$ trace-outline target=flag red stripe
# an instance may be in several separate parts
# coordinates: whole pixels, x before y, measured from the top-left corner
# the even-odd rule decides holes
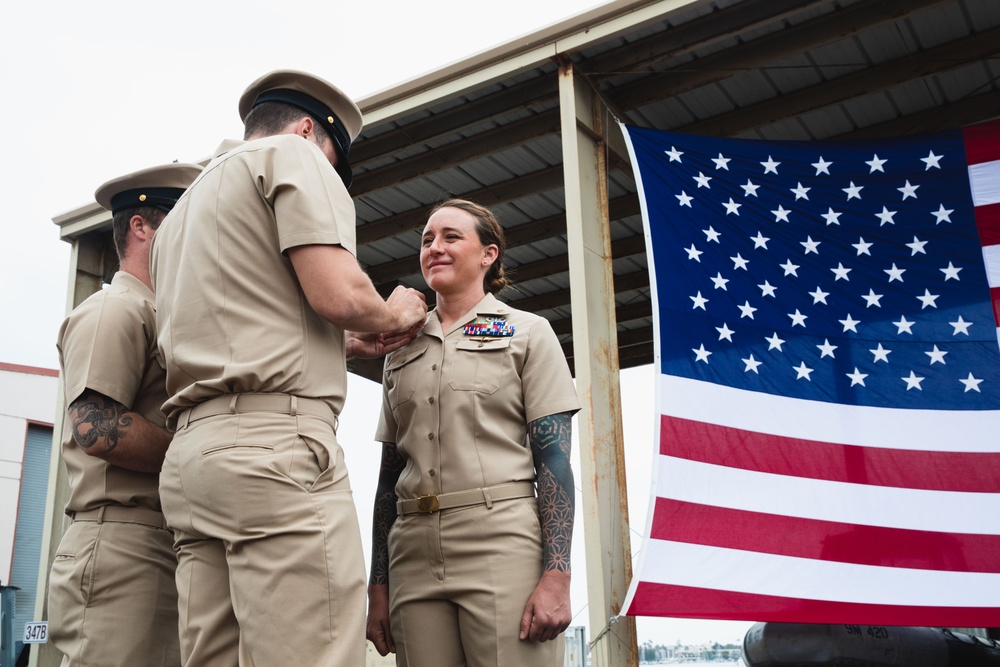
[[[1000,204],[988,204],[975,207],[975,218],[978,232],[982,247],[1000,244]]]
[[[1000,627],[1000,607],[980,608],[950,607],[925,607],[832,602],[779,597],[645,582],[640,582],[626,614],[631,615],[665,616],[725,620],[742,620],[766,622],[781,622],[948,627]]]
[[[1000,327],[1000,286],[995,288],[990,288],[990,297],[993,308],[996,326]]]
[[[1000,572],[1000,536],[990,535],[934,532],[858,525],[769,514],[696,504],[661,497],[657,498],[649,537],[656,539],[821,560],[879,566],[965,572]]]
[[[836,444],[760,433],[667,416],[661,416],[660,454],[707,463],[762,472],[841,482],[903,488],[968,492],[995,492],[1000,486],[1000,453],[959,453],[889,449]]]
[[[964,127],[962,131],[966,149],[967,164],[972,165],[1000,159],[1000,121],[991,121],[985,123]]]

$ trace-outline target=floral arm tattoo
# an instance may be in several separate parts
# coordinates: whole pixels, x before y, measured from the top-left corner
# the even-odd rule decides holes
[[[405,466],[405,460],[399,453],[395,443],[383,443],[381,464],[373,510],[371,571],[369,585],[388,585],[388,549],[387,540],[389,531],[397,517],[395,486]]]
[[[538,490],[538,503],[541,521],[543,553],[543,571],[570,572],[571,545],[575,508],[575,487],[570,460],[571,442],[571,413],[558,413],[534,420],[528,424],[528,436],[536,471],[536,482]]]
[[[94,391],[88,391],[71,403],[69,410],[75,442],[83,449],[88,450],[95,445],[100,444],[104,447],[103,454],[109,453],[117,447],[120,440],[125,437],[133,422],[132,411],[120,403]]]

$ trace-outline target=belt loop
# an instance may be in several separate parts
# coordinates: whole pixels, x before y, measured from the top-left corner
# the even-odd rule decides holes
[[[289,412],[290,416],[295,417],[297,416],[297,396],[293,395],[290,395],[290,410]]]
[[[232,395],[230,400],[229,411],[233,415],[237,414],[236,408],[237,400],[240,394],[236,393]]]
[[[98,511],[97,520],[98,523],[104,523],[104,517],[105,511],[107,507],[106,505],[99,507]]]
[[[487,509],[492,509],[493,505],[493,501],[490,493],[490,489],[487,487],[481,489],[484,496]]]

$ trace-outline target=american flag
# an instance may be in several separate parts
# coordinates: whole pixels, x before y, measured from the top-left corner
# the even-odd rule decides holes
[[[643,208],[655,309],[658,421],[653,490],[647,532],[625,608],[627,614],[739,620],[971,627],[1000,626],[1000,348],[991,290],[1000,284],[1000,220],[1000,123],[926,136],[874,142],[771,142],[705,137],[625,127]]]

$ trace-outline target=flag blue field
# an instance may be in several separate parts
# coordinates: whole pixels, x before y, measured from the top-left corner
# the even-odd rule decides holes
[[[647,536],[626,605],[629,614],[770,621],[983,627],[1000,624],[1000,378],[1000,353],[994,304],[999,288],[1000,125],[992,124],[926,136],[862,143],[750,141],[625,128],[643,209],[655,308],[658,422],[654,485]]]

